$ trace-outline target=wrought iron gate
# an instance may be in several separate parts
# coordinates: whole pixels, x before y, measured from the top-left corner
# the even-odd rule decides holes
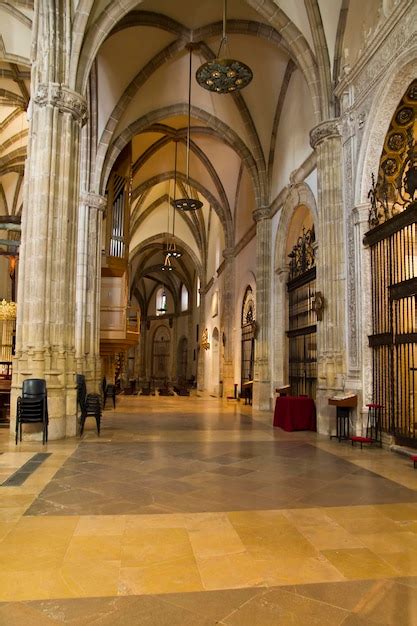
[[[398,442],[417,445],[417,203],[413,203],[406,211],[398,214],[367,233],[365,242],[371,246],[373,321],[373,333],[368,339],[373,351],[373,387],[374,401],[383,405],[382,416],[382,429],[393,434]]]
[[[307,395],[315,399],[316,394],[317,368],[316,313],[314,307],[314,302],[316,294],[316,273],[314,245],[315,241],[314,228],[303,232],[299,238],[290,255],[290,276],[287,284],[289,309],[289,328],[287,332],[289,340],[289,380],[292,395]]]
[[[371,204],[369,216],[370,231],[365,235],[364,243],[370,246],[372,269],[372,311],[373,329],[369,341],[373,355],[373,387],[374,401],[383,405],[382,416],[382,428],[395,436],[397,442],[417,446],[417,78],[408,87],[394,114],[385,139],[376,180],[372,177],[373,184],[368,196]]]
[[[241,325],[241,393],[245,394],[245,385],[253,381],[254,375],[255,349],[255,336],[256,332],[255,309],[255,303],[252,290],[249,285],[246,290],[242,306]]]

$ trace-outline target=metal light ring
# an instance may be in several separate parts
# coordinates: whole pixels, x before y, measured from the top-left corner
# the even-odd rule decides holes
[[[186,211],[196,210],[202,208],[204,204],[200,200],[191,198],[180,198],[173,201],[174,206],[179,210]]]
[[[253,73],[249,66],[237,60],[225,58],[220,59],[216,58],[201,65],[196,72],[196,79],[199,85],[208,90],[218,93],[226,94],[246,87],[251,81],[253,77]]]

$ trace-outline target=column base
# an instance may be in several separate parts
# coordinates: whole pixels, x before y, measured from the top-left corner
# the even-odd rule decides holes
[[[271,385],[270,381],[254,381],[253,388],[253,397],[252,404],[254,409],[262,411],[271,411],[272,402],[271,393]]]

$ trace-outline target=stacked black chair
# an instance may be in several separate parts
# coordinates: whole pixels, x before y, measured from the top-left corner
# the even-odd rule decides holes
[[[105,408],[107,399],[107,397],[111,397],[113,401],[113,406],[115,409],[116,405],[116,385],[111,383],[107,383],[106,378],[104,377],[102,382],[103,396],[104,400],[103,404],[103,408]]]
[[[18,439],[22,440],[22,424],[42,423],[42,444],[47,443],[48,437],[48,417],[47,396],[46,381],[43,379],[28,379],[23,381],[22,390],[22,396],[19,396],[17,400],[16,425],[16,434],[15,441],[17,446]]]
[[[81,374],[77,374],[77,403],[80,409],[81,413],[79,417],[79,432],[80,436],[83,434],[85,422],[88,416],[93,416],[96,420],[97,432],[100,436],[101,416],[102,410],[100,393],[91,393],[87,394],[85,376]]]

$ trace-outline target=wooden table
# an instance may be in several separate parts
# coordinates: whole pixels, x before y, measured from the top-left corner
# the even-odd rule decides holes
[[[338,441],[349,439],[349,426],[351,409],[357,406],[357,395],[349,395],[351,396],[338,397],[336,396],[329,398],[328,403],[331,405],[336,406],[336,435],[330,435],[330,438],[338,438]]]

